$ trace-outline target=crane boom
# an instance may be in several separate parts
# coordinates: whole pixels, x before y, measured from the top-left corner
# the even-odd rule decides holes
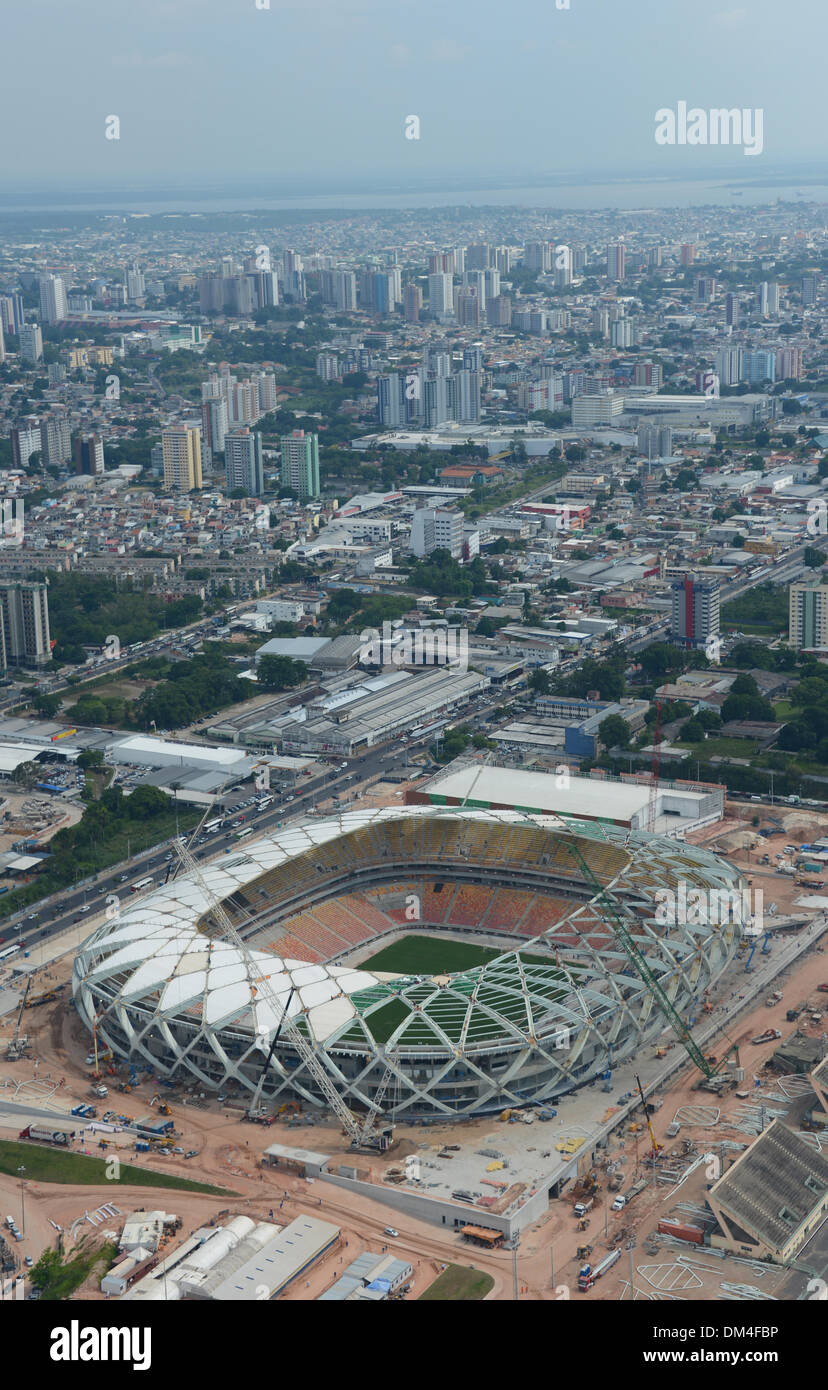
[[[653,1129],[649,1110],[644,1095],[642,1084],[637,1073],[635,1077],[639,1093],[653,1149],[654,1154],[658,1153],[662,1147],[657,1141]]]
[[[602,902],[613,919],[616,936],[634,968],[647,986],[662,1012],[695,1064],[709,1081],[713,1076],[714,1071],[657,979],[643,955],[636,946],[622,916],[628,911],[601,884],[576,845],[567,842],[566,848],[578,863],[587,880],[596,890],[595,902]]]

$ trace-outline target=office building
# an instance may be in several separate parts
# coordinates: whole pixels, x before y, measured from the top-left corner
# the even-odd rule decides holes
[[[98,476],[104,474],[104,455],[103,442],[99,436],[93,433],[75,436],[73,448],[76,473],[91,476]]]
[[[796,649],[828,649],[828,583],[816,581],[811,582],[791,583],[789,591],[789,644]]]
[[[461,559],[463,554],[463,532],[464,516],[460,510],[451,507],[421,508],[415,511],[413,518],[409,546],[410,550],[420,559],[438,549],[447,550],[454,559]]]
[[[0,581],[0,664],[5,668],[11,666],[42,666],[51,662],[51,649],[48,606],[48,586],[43,582]]]
[[[227,491],[243,488],[249,496],[262,496],[264,489],[262,438],[260,433],[252,431],[246,426],[226,432],[224,444],[225,454],[225,474]]]
[[[60,276],[48,275],[39,279],[41,323],[46,324],[52,324],[64,321],[68,316],[68,306],[64,281]]]
[[[291,488],[297,495],[300,500],[319,497],[321,492],[320,485],[318,442],[318,434],[297,430],[290,435],[281,437],[281,455],[282,459],[281,476],[282,486]]]
[[[607,268],[606,273],[609,281],[620,282],[625,279],[625,247],[623,243],[611,243],[607,245],[606,256]]]
[[[20,355],[23,360],[31,363],[35,363],[41,360],[43,355],[43,345],[42,334],[40,326],[35,324],[23,324],[19,331]]]
[[[164,490],[188,492],[202,487],[201,427],[195,423],[189,423],[163,430],[161,440],[163,452]]]
[[[671,582],[672,609],[670,635],[674,644],[690,649],[704,650],[711,638],[717,638],[720,630],[720,588],[718,580],[700,578],[689,573]]]

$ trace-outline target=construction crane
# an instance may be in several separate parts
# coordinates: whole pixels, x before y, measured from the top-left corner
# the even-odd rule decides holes
[[[636,1074],[635,1078],[641,1100],[652,1145],[654,1154],[658,1153],[662,1147],[656,1140],[652,1126],[650,1115],[650,1110],[645,1099],[642,1084],[638,1075]]]
[[[7,1060],[17,1060],[20,1056],[21,1051],[20,1034],[21,1021],[31,986],[33,975],[29,974],[19,1008],[15,1025],[13,1037],[8,1046],[7,1053]]]
[[[247,945],[239,934],[219,898],[208,886],[200,867],[187,846],[177,842],[177,850],[180,860],[197,881],[210,907],[210,913],[220,927],[222,938],[234,945],[247,967],[253,998],[260,992],[272,1012],[274,1019],[279,1019],[278,1029],[290,1040],[333,1111],[342,1124],[354,1148],[368,1147],[384,1152],[390,1141],[390,1130],[388,1125],[379,1136],[371,1137],[378,1115],[374,1108],[366,1121],[361,1121],[350,1109],[337,1090],[299,1026],[297,1020],[289,1015],[287,1006],[282,1005],[267,976],[263,974]],[[273,1063],[274,1044],[270,1045],[265,1065]],[[248,1117],[259,1119],[258,1107],[251,1106]],[[257,1094],[260,1098],[264,1074],[264,1068],[257,1086]],[[388,1080],[383,1076],[380,1086],[384,1093]],[[287,1073],[280,1063],[275,1063],[287,1080]]]
[[[634,968],[649,989],[659,1007],[693,1061],[707,1080],[711,1080],[715,1073],[654,974],[644,956],[635,944],[624,919],[625,914],[631,917],[628,908],[602,886],[578,846],[568,841],[566,848],[576,861],[585,877],[595,890],[595,902],[603,904],[613,920],[616,936]]]
[[[647,817],[647,829],[650,834],[655,833],[661,750],[661,731],[662,701],[657,699],[655,703],[656,713],[653,738],[653,749],[651,761],[650,784]]]

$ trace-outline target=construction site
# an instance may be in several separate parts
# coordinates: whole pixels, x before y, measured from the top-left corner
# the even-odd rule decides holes
[[[602,1049],[579,1083],[563,1089],[559,1071],[539,1070],[545,1092],[463,1115],[403,1106],[404,1087],[394,1081],[403,1050],[380,1044],[367,1107],[346,1075],[335,1085],[310,1014],[310,1031],[289,1023],[293,1001],[306,985],[297,965],[263,1027],[247,1085],[218,1089],[185,1065],[164,1074],[165,1059],[118,1055],[118,1034],[73,1005],[73,967],[79,940],[54,941],[36,962],[9,962],[0,981],[0,1137],[14,1152],[0,1173],[5,1209],[26,1219],[0,1252],[8,1265],[58,1246],[65,1251],[117,1225],[116,1217],[151,1204],[145,1188],[131,1181],[91,1180],[74,1167],[56,1182],[53,1167],[113,1155],[158,1183],[185,1179],[214,1190],[160,1190],[164,1206],[177,1212],[183,1242],[213,1225],[247,1216],[254,1226],[236,1231],[246,1258],[291,1222],[310,1216],[338,1232],[303,1273],[267,1295],[283,1299],[329,1297],[356,1255],[367,1250],[411,1268],[393,1296],[416,1299],[455,1266],[486,1274],[488,1299],[717,1300],[805,1300],[828,1274],[828,1054],[825,1013],[828,1002],[828,904],[797,871],[797,860],[828,832],[828,819],[786,811],[783,825],[747,826],[742,808],[727,807],[725,822],[697,832],[706,847],[725,854],[737,880],[764,894],[763,912],[749,911],[702,988],[679,995],[630,910],[633,895],[589,876],[595,850],[581,848],[580,881],[593,889],[576,906],[590,910],[589,925],[569,946],[573,953],[591,944],[639,1012],[629,1048]],[[249,953],[248,932],[212,887],[204,903],[204,874],[189,891],[212,925],[212,940]],[[577,986],[588,1002],[572,1034],[595,1038],[595,972]],[[285,1040],[307,1069],[302,1089],[284,1086]],[[566,944],[548,954],[559,983],[544,998],[559,1011]],[[438,935],[458,945],[468,937],[447,912]],[[77,1289],[76,1298],[105,1298],[98,1276]],[[264,1022],[269,990],[258,961],[254,966]],[[528,943],[539,956],[548,927]],[[375,988],[387,987],[388,973],[377,969]],[[549,1033],[562,1035],[558,1013]]]

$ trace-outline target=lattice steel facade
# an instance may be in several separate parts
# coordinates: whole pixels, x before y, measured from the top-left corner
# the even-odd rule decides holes
[[[382,1106],[400,1120],[476,1115],[534,1101],[549,1101],[594,1079],[665,1027],[659,1008],[629,960],[566,844],[574,840],[596,877],[634,913],[633,938],[682,1016],[698,1011],[704,991],[727,964],[739,941],[741,879],[730,865],[703,849],[612,827],[518,813],[412,807],[359,810],[262,839],[203,870],[204,887],[187,873],[132,905],[91,935],[76,956],[72,985],[80,1017],[119,1055],[153,1067],[158,1074],[249,1097],[292,986],[292,1009],[338,1089],[355,1110],[367,1110],[389,1063],[394,1072]],[[510,884],[573,899],[570,908],[548,931],[480,966],[444,976],[396,976],[332,960],[318,964],[282,958],[260,944],[309,904],[334,901],[355,884],[419,882],[424,876],[497,888]],[[730,894],[733,908],[719,924],[659,921],[656,890],[676,892],[697,890]],[[263,1095],[323,1106],[321,1093],[289,1041],[279,1039]],[[220,899],[251,946],[252,964],[219,934],[209,910]],[[256,982],[267,974],[279,1002],[276,1013]]]

